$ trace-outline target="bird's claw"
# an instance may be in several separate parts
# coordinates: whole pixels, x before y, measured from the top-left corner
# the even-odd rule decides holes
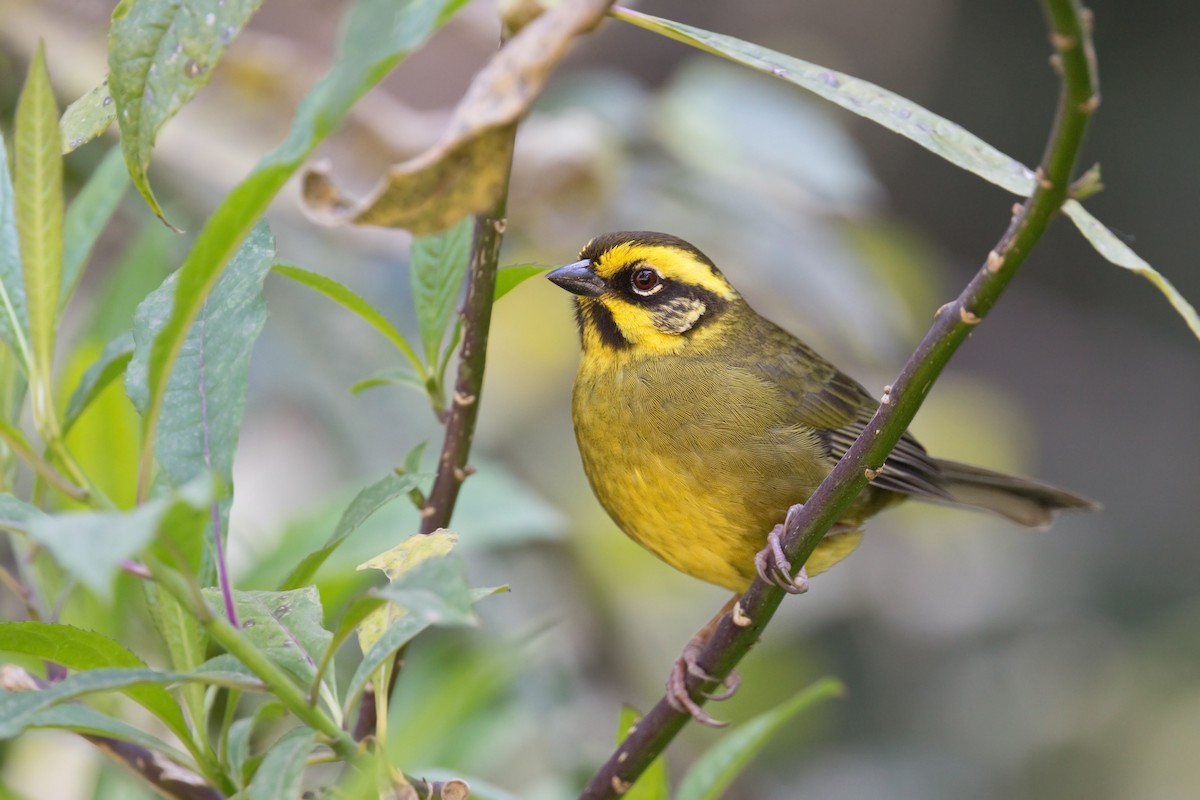
[[[690,675],[707,683],[717,682],[718,678],[710,674],[698,665],[696,661],[701,648],[689,643],[682,654],[674,663],[666,687],[666,698],[670,706],[677,711],[688,714],[699,723],[711,727],[718,728],[725,727],[728,723],[714,718],[702,709],[692,698],[687,687],[687,676]],[[732,696],[740,684],[740,678],[736,672],[730,672],[721,682],[723,689],[712,693],[701,693],[705,698],[716,701],[725,700]]]
[[[785,523],[776,525],[768,535],[766,546],[755,555],[754,561],[758,575],[766,582],[776,586],[791,594],[802,594],[808,590],[808,577],[804,566],[793,579],[791,572],[791,566],[782,549],[781,536],[785,528],[802,507],[802,504],[796,504],[789,509]]]

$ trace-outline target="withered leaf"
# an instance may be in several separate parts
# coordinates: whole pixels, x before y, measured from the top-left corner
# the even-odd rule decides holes
[[[314,221],[334,225],[350,223],[405,228],[420,236],[442,231],[464,216],[491,208],[507,184],[509,153],[516,125],[540,93],[554,67],[563,59],[574,37],[593,28],[603,17],[614,0],[563,0],[526,25],[508,41],[477,76],[458,105],[443,138],[426,152],[394,166],[368,196],[358,202],[342,193],[330,179],[328,164],[316,164],[304,171],[302,188],[305,210]]]

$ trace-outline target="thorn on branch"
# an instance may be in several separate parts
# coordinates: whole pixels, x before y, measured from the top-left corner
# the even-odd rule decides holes
[[[1000,253],[993,249],[989,253],[986,260],[986,269],[991,273],[998,273],[1003,266],[1005,259]]]
[[[964,324],[972,326],[979,324],[983,319],[964,307],[960,307],[960,319]]]
[[[1052,45],[1058,51],[1065,51],[1073,48],[1078,45],[1078,40],[1074,36],[1057,32],[1051,32],[1050,39]]]

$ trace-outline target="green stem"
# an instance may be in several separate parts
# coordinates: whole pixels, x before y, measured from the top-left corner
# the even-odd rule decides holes
[[[89,491],[75,484],[55,470],[53,466],[38,455],[19,430],[5,421],[0,420],[0,439],[17,455],[28,463],[39,477],[71,499],[82,502],[89,500]]]
[[[316,706],[309,703],[303,689],[280,667],[273,662],[238,629],[234,627],[224,618],[213,613],[195,587],[181,574],[148,555],[144,560],[158,584],[192,612],[211,637],[267,685],[276,699],[302,722],[328,738],[332,749],[346,762],[353,763],[359,755],[357,745],[350,736]]]
[[[868,483],[868,474],[879,469],[912,420],[928,392],[953,354],[996,302],[1068,197],[1070,182],[1090,117],[1098,105],[1095,62],[1088,25],[1077,0],[1041,0],[1063,80],[1056,116],[1038,174],[1038,186],[1027,202],[1020,206],[1003,236],[959,297],[941,309],[864,432],[808,500],[783,535],[783,547],[788,560],[798,571],[830,528]],[[782,590],[757,579],[738,602],[737,625],[730,614],[724,617],[697,662],[699,667],[719,680],[713,684],[689,678],[688,687],[693,697],[713,688],[731,671],[758,638],[784,597]],[[661,753],[690,717],[673,709],[663,697],[627,737],[584,789],[581,800],[617,797]]]

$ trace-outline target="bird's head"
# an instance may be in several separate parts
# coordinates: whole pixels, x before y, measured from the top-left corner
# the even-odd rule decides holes
[[[580,251],[580,260],[552,271],[546,278],[575,295],[577,314],[584,350],[590,351],[599,348],[639,355],[678,353],[693,342],[716,333],[731,310],[742,299],[709,258],[688,242],[670,235],[643,231],[608,233],[594,238]]]

